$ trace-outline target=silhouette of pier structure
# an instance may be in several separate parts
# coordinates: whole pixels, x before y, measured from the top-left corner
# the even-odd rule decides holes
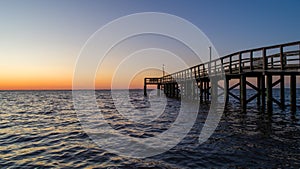
[[[263,47],[236,52],[208,62],[199,64],[184,70],[170,74],[165,75],[162,77],[146,77],[144,80],[144,95],[147,96],[147,85],[157,85],[157,89],[162,90],[167,97],[182,99],[195,100],[204,103],[209,101],[214,96],[223,96],[227,104],[230,99],[234,99],[239,102],[242,111],[246,111],[248,103],[256,99],[257,105],[268,112],[272,112],[273,108],[273,103],[277,104],[280,108],[284,109],[286,106],[290,106],[291,111],[295,112],[297,107],[296,102],[296,78],[300,73],[300,41]],[[286,105],[285,87],[290,89],[290,105]],[[279,100],[273,96],[273,91],[275,87],[279,87],[280,93]],[[251,95],[247,95],[247,88],[255,89],[256,93]],[[231,90],[238,89],[239,91],[239,95],[235,95]],[[219,80],[223,80],[223,85],[218,84]],[[214,93],[220,90],[224,91],[220,93]],[[290,82],[285,83],[286,79]]]

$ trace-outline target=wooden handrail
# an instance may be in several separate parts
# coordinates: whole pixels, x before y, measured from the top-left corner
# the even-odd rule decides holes
[[[286,69],[289,67],[299,67],[300,69],[300,41],[295,41],[297,42],[293,42],[282,44],[269,46],[251,49],[241,51],[230,54],[217,59],[215,59],[210,62],[202,63],[180,71],[167,75],[163,78],[165,82],[174,81],[174,79],[192,78],[192,77],[196,78],[207,77],[209,74],[209,72],[216,74],[223,71],[230,74],[242,73],[245,71],[271,71],[272,69],[276,69],[280,68],[282,70]],[[292,50],[284,51],[284,47],[293,47],[293,46],[297,47],[297,50]],[[278,49],[279,53],[268,54],[268,50]],[[253,56],[255,52],[261,52],[261,56],[257,57]],[[290,66],[288,62],[291,62],[299,60],[298,64],[290,63]],[[250,55],[244,58],[244,53],[245,54]],[[296,58],[290,58],[288,57],[299,56]],[[209,66],[211,62],[211,66],[212,65],[209,70]]]

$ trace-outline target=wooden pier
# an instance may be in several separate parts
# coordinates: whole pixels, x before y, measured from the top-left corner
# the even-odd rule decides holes
[[[207,102],[215,95],[220,96],[222,93],[227,103],[231,98],[237,100],[240,104],[242,111],[246,111],[248,103],[256,99],[257,106],[272,113],[273,103],[277,104],[280,108],[284,109],[287,105],[285,103],[285,87],[289,88],[290,92],[290,107],[292,112],[295,112],[297,107],[296,100],[296,78],[300,73],[300,41],[288,43],[246,50],[227,55],[215,60],[197,65],[184,70],[156,78],[148,77],[144,79],[144,95],[147,96],[147,85],[157,85],[157,89],[162,90],[167,97],[182,99],[197,100],[201,103]],[[276,85],[280,90],[280,95],[279,99],[273,98],[273,89]],[[247,88],[255,89],[256,93],[250,96],[247,95]],[[232,89],[239,89],[239,95],[232,94]],[[221,88],[224,91],[220,94],[214,94],[213,92],[218,92]],[[289,79],[289,87],[285,83],[285,79]],[[219,80],[223,80],[223,85],[218,85]]]

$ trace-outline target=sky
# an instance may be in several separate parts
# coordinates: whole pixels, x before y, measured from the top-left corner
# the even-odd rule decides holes
[[[80,0],[23,0],[0,0],[0,90],[45,89],[71,89],[76,60],[83,46],[91,35],[106,24],[120,17],[140,12],[159,12],[171,14],[185,19],[195,25],[207,36],[221,56],[246,49],[300,40],[300,15],[299,11],[300,1],[294,0],[285,1],[273,0],[256,0],[250,1],[230,0],[209,0],[205,1],[199,0],[190,1],[168,0],[114,0],[92,0],[88,1]],[[113,72],[108,69],[98,73],[107,77],[95,77],[96,88],[110,88]],[[176,69],[166,63],[166,72],[172,72]],[[143,85],[137,80],[132,86],[138,88]],[[127,83],[120,82],[118,88],[126,88]],[[137,72],[136,77],[142,77],[141,72]],[[155,75],[159,75],[159,71],[154,69]]]

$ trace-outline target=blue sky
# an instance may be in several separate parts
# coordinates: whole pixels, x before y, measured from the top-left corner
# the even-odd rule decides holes
[[[188,20],[200,28],[210,39],[216,46],[221,55],[236,50],[260,46],[298,40],[300,39],[300,32],[299,11],[300,1],[294,0],[285,1],[273,0],[266,0],[262,1],[258,0],[250,1],[231,0],[205,1],[197,0],[193,1],[163,0],[165,1],[155,0],[150,1],[140,0],[124,0],[114,1],[106,0],[82,1],[61,0],[48,1],[44,0],[38,1],[27,0],[23,1],[14,0],[0,1],[0,16],[2,27],[1,35],[5,34],[10,36],[13,34],[32,40],[42,40],[47,32],[50,36],[48,40],[55,40],[57,37],[62,43],[77,44],[81,45],[90,35],[102,26],[112,20],[122,16],[138,12],[164,12],[176,15]]]
[[[189,21],[195,25],[207,35],[218,51],[221,56],[227,54],[240,50],[251,48],[300,40],[300,12],[299,14],[300,1],[294,0],[285,1],[273,0],[266,0],[262,1],[258,0],[249,1],[233,0],[202,1],[154,0],[120,0],[116,1],[108,0],[93,0],[89,1],[77,0],[39,0],[2,0],[0,3],[0,64],[2,75],[13,77],[18,75],[24,77],[39,78],[38,71],[48,78],[57,76],[58,81],[65,76],[70,76],[74,67],[76,58],[82,46],[91,35],[102,26],[109,22],[122,16],[139,12],[161,12],[173,14],[183,18]],[[3,81],[8,79],[0,79]]]

